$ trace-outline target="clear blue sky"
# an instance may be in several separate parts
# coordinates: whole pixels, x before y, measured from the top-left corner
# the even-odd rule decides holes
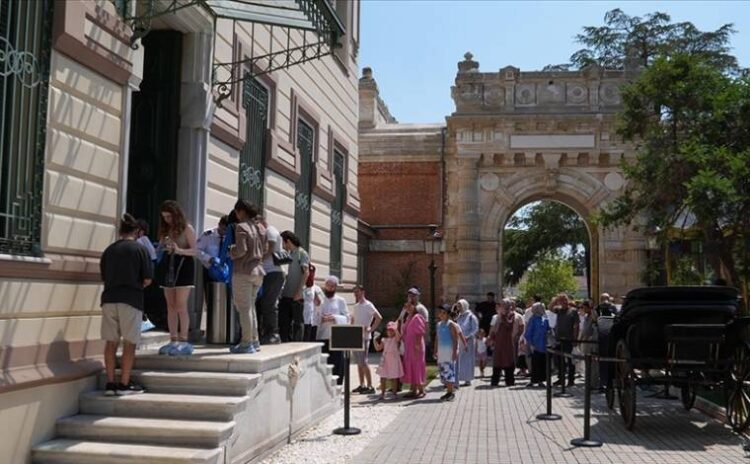
[[[738,32],[732,38],[733,52],[743,67],[750,67],[750,1],[623,1],[618,3],[602,1],[577,2],[557,1],[538,2],[446,0],[361,0],[361,32],[360,67],[371,66],[381,92],[393,115],[401,122],[428,123],[441,121],[455,109],[449,93],[456,74],[456,65],[466,51],[471,51],[480,65],[480,71],[493,72],[507,65],[514,65],[524,71],[540,69],[547,64],[565,63],[573,52],[581,48],[573,39],[583,26],[602,25],[605,12],[618,7],[631,15],[643,15],[657,10],[670,14],[673,21],[692,21],[700,30],[713,30],[726,23],[733,23]]]

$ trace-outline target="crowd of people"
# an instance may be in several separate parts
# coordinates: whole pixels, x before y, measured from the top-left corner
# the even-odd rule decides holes
[[[549,345],[569,354],[575,349],[585,353],[596,349],[596,344],[579,342],[595,340],[598,314],[609,315],[616,310],[605,293],[597,309],[589,301],[575,302],[563,293],[555,297],[546,308],[537,296],[525,306],[507,298],[496,301],[493,292],[472,311],[468,300],[457,297],[454,304],[437,308],[433,334],[430,329],[430,313],[420,301],[419,287],[409,288],[399,317],[386,322],[374,304],[367,299],[363,285],[354,286],[355,303],[350,309],[345,299],[337,294],[339,279],[335,276],[324,277],[322,288],[316,284],[316,269],[298,237],[290,230],[279,232],[246,200],[238,200],[229,214],[220,218],[217,226],[197,235],[177,201],[168,200],[161,204],[157,243],[150,242],[147,223],[125,213],[119,225],[120,239],[105,249],[100,262],[104,288],[102,295],[102,337],[105,341],[106,395],[127,395],[144,391],[130,376],[135,349],[140,337],[145,288],[154,281],[164,292],[170,341],[157,351],[163,356],[190,356],[194,349],[187,336],[191,321],[187,304],[195,282],[195,259],[201,264],[206,303],[211,302],[212,282],[226,283],[233,309],[238,315],[241,337],[228,351],[235,354],[252,354],[261,350],[261,346],[296,341],[320,341],[341,384],[345,367],[342,352],[328,349],[332,325],[351,324],[363,326],[363,351],[354,354],[359,380],[356,393],[375,394],[368,356],[370,341],[382,355],[376,372],[380,378],[379,397],[396,396],[404,384],[410,386],[404,398],[423,398],[427,381],[427,353],[431,353],[447,393],[440,399],[451,402],[460,386],[470,386],[478,366],[482,378],[489,361],[491,369],[490,385],[497,386],[503,376],[506,385],[514,385],[517,377],[529,377],[528,386],[541,386],[546,379],[545,351]],[[121,379],[115,380],[115,354],[121,337],[124,341]],[[575,364],[566,360],[564,367],[569,385],[575,382]],[[384,333],[376,332],[385,321]]]

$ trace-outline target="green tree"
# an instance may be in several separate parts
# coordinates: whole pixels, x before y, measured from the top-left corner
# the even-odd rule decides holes
[[[577,284],[573,272],[573,267],[571,261],[553,252],[549,252],[541,255],[537,261],[528,269],[520,283],[519,288],[524,302],[535,295],[541,296],[542,301],[549,301],[555,295],[561,292],[574,293],[577,289]]]
[[[585,47],[579,50],[570,57],[571,64],[580,68],[594,63],[606,68],[623,69],[629,59],[633,65],[648,67],[659,57],[679,53],[700,57],[712,65],[720,69],[734,72],[739,70],[736,58],[730,54],[729,38],[736,32],[732,24],[726,24],[713,31],[701,31],[690,22],[672,23],[670,15],[660,12],[655,12],[642,17],[628,15],[620,9],[615,9],[605,13],[603,26],[587,26],[575,39]]]
[[[624,138],[636,144],[637,154],[635,162],[622,166],[628,182],[623,194],[598,215],[603,226],[630,224],[645,216],[648,229],[659,232],[663,241],[679,217],[695,217],[694,224],[702,232],[706,256],[716,275],[723,275],[731,283],[738,284],[747,267],[747,250],[750,208],[750,79],[727,76],[707,58],[688,54],[677,54],[658,58],[636,80],[622,90],[623,104],[618,131]]]
[[[504,282],[509,285],[516,285],[521,279],[528,268],[541,254],[565,248],[570,251],[568,258],[572,261],[576,272],[581,275],[588,265],[589,236],[584,220],[574,211],[561,203],[550,201],[543,201],[531,205],[512,217],[507,223],[503,235]]]

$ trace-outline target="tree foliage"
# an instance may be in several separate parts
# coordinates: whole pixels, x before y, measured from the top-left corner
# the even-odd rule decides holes
[[[577,283],[573,273],[573,267],[571,261],[554,252],[546,252],[539,256],[539,258],[525,274],[520,283],[519,288],[523,301],[526,301],[536,295],[541,297],[543,301],[550,301],[554,295],[563,292],[571,294],[577,292]]]
[[[587,262],[586,253],[579,253],[578,249],[582,247],[587,251],[589,246],[588,232],[582,218],[574,211],[565,205],[552,201],[544,201],[530,205],[523,214],[516,214],[508,222],[504,231],[503,242],[504,283],[514,285],[518,283],[526,271],[540,255],[567,247],[572,251],[568,259],[572,261],[576,269],[579,273],[586,268]]]
[[[586,47],[574,53],[570,58],[571,63],[580,68],[593,64],[606,68],[623,69],[626,65],[626,61],[632,60],[632,65],[648,67],[659,57],[679,53],[700,57],[713,66],[726,71],[739,71],[737,60],[730,54],[729,40],[732,34],[736,32],[732,24],[726,24],[713,31],[702,31],[690,22],[682,22],[672,23],[670,15],[660,12],[655,12],[642,17],[628,15],[620,9],[614,9],[605,14],[603,26],[585,26],[582,32],[576,36],[576,40]]]
[[[738,269],[746,267],[747,246],[750,210],[750,85],[750,79],[729,76],[708,57],[686,54],[674,54],[656,58],[650,66],[640,74],[636,81],[622,89],[623,104],[618,131],[625,139],[636,143],[637,152],[636,161],[623,166],[628,183],[623,194],[599,214],[599,218],[604,226],[633,224],[646,217],[646,226],[652,231],[660,231],[663,239],[678,217],[694,216],[696,226],[703,234],[706,255],[716,274],[723,275],[731,282],[738,283]],[[742,266],[737,266],[736,257],[741,258]]]

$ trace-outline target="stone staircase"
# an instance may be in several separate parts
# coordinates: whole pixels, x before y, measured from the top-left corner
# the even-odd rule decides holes
[[[272,411],[279,408],[266,402],[279,401],[274,392],[261,392],[262,387],[283,389],[278,378],[288,356],[282,348],[270,347],[255,355],[230,355],[216,349],[199,349],[193,357],[172,358],[149,353],[137,355],[133,378],[147,389],[145,394],[120,397],[106,397],[101,389],[80,395],[80,414],[59,419],[56,425],[57,438],[32,448],[32,462],[36,464],[115,464],[128,463],[171,464],[175,463],[215,464],[248,461],[286,440],[286,433],[269,434],[262,430],[255,430],[255,436],[247,436],[248,423],[258,425],[260,410],[270,407]],[[319,408],[295,427],[297,432],[336,410],[341,391],[331,373],[331,366],[324,364],[324,356],[317,350],[307,353],[308,365],[314,367],[312,375],[323,378],[329,394],[321,398],[330,400],[333,408]],[[102,372],[99,379],[99,388],[103,387],[106,380]],[[317,379],[314,387],[306,390],[318,390],[320,383]],[[315,395],[315,391],[305,391],[299,395]],[[290,411],[288,403],[283,411]],[[279,353],[262,354],[275,350]]]

